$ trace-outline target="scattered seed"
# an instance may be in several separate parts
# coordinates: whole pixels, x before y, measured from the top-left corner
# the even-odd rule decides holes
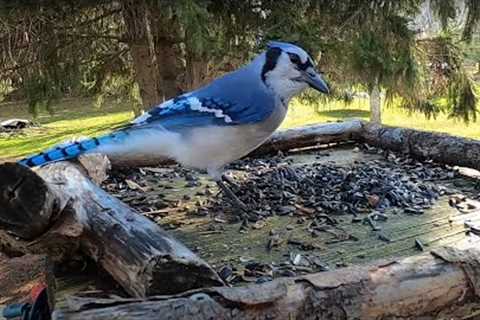
[[[420,251],[424,251],[425,249],[424,245],[421,240],[417,239],[415,239],[415,248]]]
[[[391,242],[391,239],[384,234],[383,233],[379,233],[378,236],[379,239],[383,241],[388,243]]]

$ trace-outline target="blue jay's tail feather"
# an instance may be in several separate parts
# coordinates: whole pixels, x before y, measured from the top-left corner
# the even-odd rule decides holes
[[[87,152],[91,152],[95,149],[100,146],[106,145],[113,142],[117,139],[127,135],[126,131],[117,131],[117,132],[98,137],[91,138],[79,141],[71,142],[57,146],[53,148],[32,156],[23,159],[17,162],[28,167],[32,167],[39,166],[58,161],[72,159],[78,157],[78,156]]]

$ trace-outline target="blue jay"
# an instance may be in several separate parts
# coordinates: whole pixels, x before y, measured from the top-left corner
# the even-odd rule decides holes
[[[329,89],[321,74],[315,71],[313,59],[301,48],[293,44],[281,42],[269,42],[266,51],[258,55],[252,62],[238,70],[223,76],[203,87],[162,103],[134,120],[126,127],[106,135],[75,142],[54,148],[33,156],[20,160],[21,164],[31,167],[42,165],[55,161],[71,159],[85,153],[103,153],[114,161],[119,160],[152,159],[161,161],[170,158],[185,166],[206,170],[210,177],[217,182],[222,191],[244,210],[244,205],[224,183],[227,179],[223,174],[224,166],[246,155],[268,139],[285,118],[290,100],[309,86],[323,93],[328,93]]]

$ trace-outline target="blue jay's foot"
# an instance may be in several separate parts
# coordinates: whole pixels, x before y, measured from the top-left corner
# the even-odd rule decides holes
[[[247,207],[235,194],[225,183],[222,178],[222,180],[217,181],[217,183],[219,187],[222,191],[230,200],[232,205],[236,206],[244,212],[247,213],[248,208]]]

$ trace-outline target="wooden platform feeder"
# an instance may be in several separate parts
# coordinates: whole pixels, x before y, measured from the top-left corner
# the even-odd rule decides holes
[[[111,162],[100,154],[82,157],[76,162],[59,162],[32,170],[14,163],[0,164],[0,249],[12,257],[28,253],[46,254],[52,262],[60,264],[79,254],[89,257],[112,277],[131,298],[122,298],[98,292],[76,293],[67,297],[65,303],[55,306],[54,319],[158,319],[159,315],[167,319],[187,318],[198,319],[362,319],[413,318],[436,315],[455,309],[467,302],[478,302],[480,291],[480,239],[473,235],[466,240],[416,256],[378,261],[363,265],[292,278],[282,278],[266,283],[233,288],[226,286],[213,268],[173,236],[142,215],[98,186],[105,178]],[[384,127],[355,120],[287,130],[277,133],[266,143],[253,152],[251,156],[262,156],[295,150],[309,149],[334,143],[363,142],[423,159],[430,159],[440,163],[480,169],[480,141],[408,129]]]

